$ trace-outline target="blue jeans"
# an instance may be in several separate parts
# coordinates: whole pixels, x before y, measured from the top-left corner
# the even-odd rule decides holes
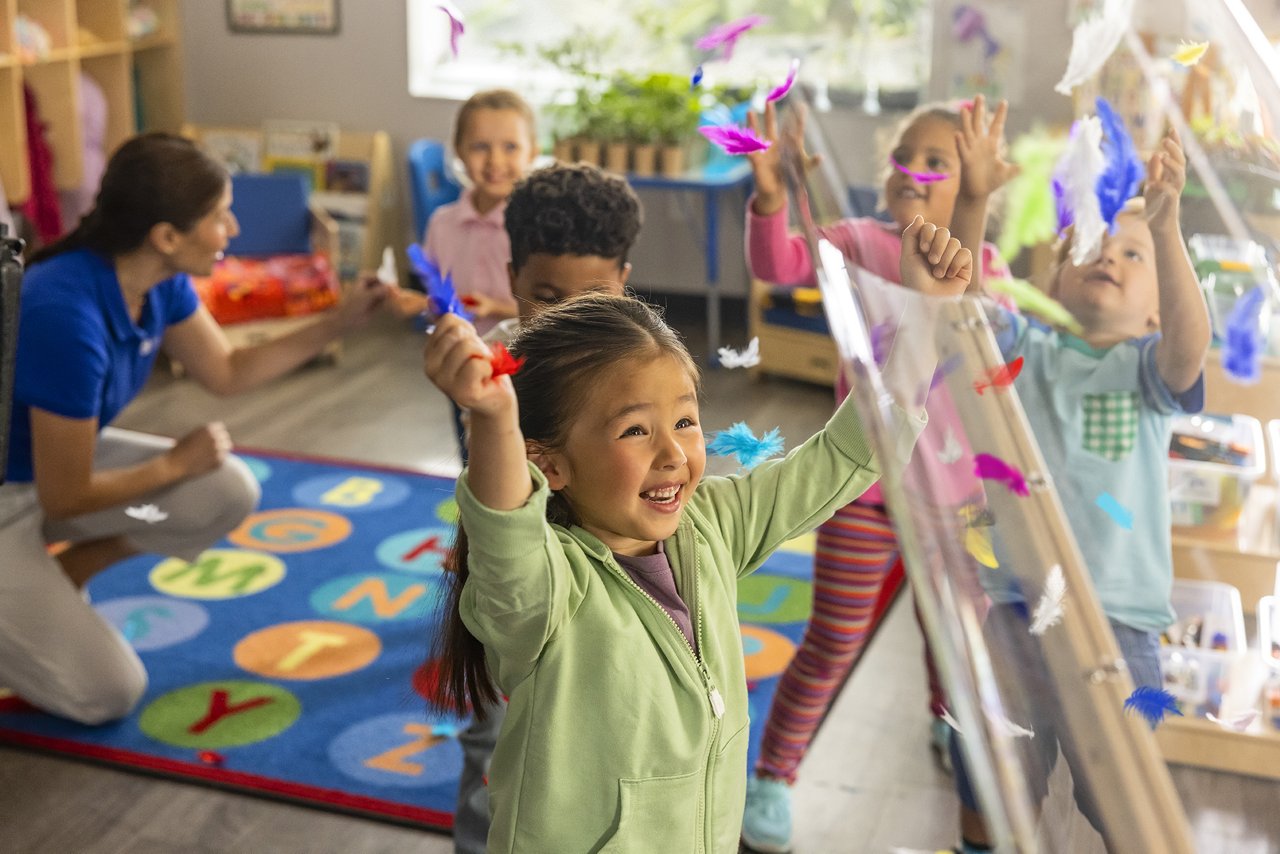
[[[984,636],[995,658],[992,665],[997,668],[1012,668],[1024,689],[1018,697],[1001,696],[1007,702],[1009,715],[1027,715],[1025,720],[1014,717],[1011,722],[1035,731],[1035,737],[1016,739],[1028,777],[1027,783],[1035,802],[1040,803],[1047,793],[1049,777],[1055,765],[1060,745],[1073,774],[1075,802],[1095,830],[1102,832],[1100,817],[1084,771],[1085,766],[1065,725],[1059,687],[1051,680],[1047,663],[1039,648],[1039,639],[1029,633],[1024,607],[998,604],[991,608],[984,626]],[[1162,690],[1158,634],[1108,620],[1135,687],[1146,686]],[[978,812],[980,807],[967,772],[958,737],[950,741],[957,792],[962,805]],[[1034,698],[1035,702],[1027,703],[1027,697]]]

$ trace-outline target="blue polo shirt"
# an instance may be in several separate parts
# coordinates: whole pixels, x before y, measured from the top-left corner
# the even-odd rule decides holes
[[[130,318],[113,264],[93,250],[81,249],[63,253],[30,268],[23,279],[10,440],[6,481],[27,482],[33,480],[30,410],[32,406],[70,419],[97,419],[99,428],[107,426],[143,387],[153,366],[166,328],[190,317],[199,303],[189,275],[180,274],[161,282],[148,292],[137,324]]]

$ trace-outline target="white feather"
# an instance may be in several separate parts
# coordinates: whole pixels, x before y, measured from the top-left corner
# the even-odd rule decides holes
[[[1007,737],[1012,738],[1034,738],[1035,734],[1033,730],[1021,726],[1003,717],[993,719],[997,730]]]
[[[1041,636],[1048,629],[1061,621],[1064,613],[1064,601],[1066,589],[1065,580],[1060,565],[1055,564],[1048,573],[1043,591],[1034,611],[1029,631],[1032,635]]]
[[[740,352],[728,347],[722,347],[718,349],[721,366],[725,368],[749,368],[758,365],[760,361],[759,350],[759,337],[753,337],[746,349]]]
[[[376,276],[380,283],[388,285],[394,285],[398,283],[394,252],[394,249],[390,246],[385,246],[381,259],[381,263],[377,271]]]
[[[1211,713],[1206,713],[1206,719],[1225,729],[1244,733],[1258,716],[1259,712],[1255,709],[1223,718],[1219,718]]]
[[[1062,184],[1066,205],[1072,213],[1073,221],[1071,253],[1072,264],[1079,266],[1089,263],[1098,255],[1107,226],[1102,216],[1096,188],[1098,178],[1107,164],[1102,151],[1102,128],[1100,120],[1094,115],[1078,120],[1065,149],[1055,168],[1054,177]]]
[[[1075,27],[1067,68],[1062,78],[1055,87],[1056,92],[1069,96],[1075,88],[1096,74],[1118,46],[1132,19],[1133,0],[1103,0],[1101,12],[1082,21]]]
[[[956,733],[961,733],[962,731],[958,723],[950,713],[948,709],[943,709],[941,716],[943,721],[947,723]]]
[[[130,507],[126,508],[125,512],[129,517],[152,524],[163,521],[169,517],[168,513],[160,510],[155,504],[147,504],[134,507]]]
[[[946,465],[950,465],[958,461],[963,456],[963,449],[950,426],[948,426],[945,439],[944,446],[938,453],[938,457],[941,462]]]

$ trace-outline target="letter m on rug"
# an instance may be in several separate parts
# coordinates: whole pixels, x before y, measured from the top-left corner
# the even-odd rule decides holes
[[[180,579],[198,589],[217,588],[236,594],[247,591],[257,578],[267,571],[267,566],[259,563],[248,563],[237,565],[230,565],[217,555],[203,555],[195,562],[179,565],[174,571],[163,577],[163,582],[172,583]]]

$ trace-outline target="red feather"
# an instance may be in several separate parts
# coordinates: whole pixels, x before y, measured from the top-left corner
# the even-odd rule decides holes
[[[1011,362],[997,367],[988,369],[984,379],[974,381],[973,385],[978,394],[983,395],[985,388],[1001,388],[1010,386],[1020,373],[1025,359],[1020,356]]]
[[[491,345],[490,363],[492,367],[492,378],[497,378],[504,375],[514,375],[520,370],[525,362],[525,357],[515,358],[510,354],[505,345],[500,342],[496,342]]]
[[[198,751],[198,757],[201,762],[207,765],[216,766],[223,766],[225,759],[222,754],[208,750]]]

